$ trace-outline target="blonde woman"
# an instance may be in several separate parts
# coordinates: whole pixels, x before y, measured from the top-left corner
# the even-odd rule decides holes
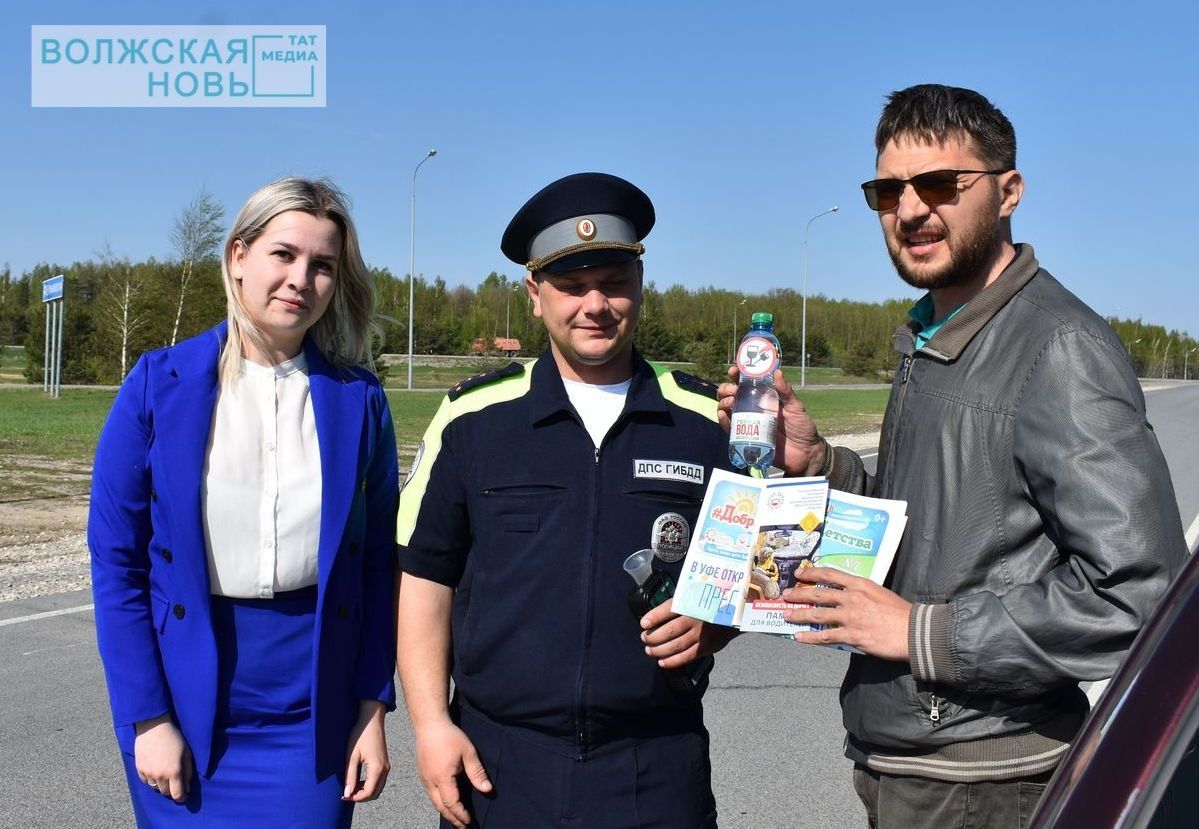
[[[97,446],[88,532],[99,649],[105,669],[113,717],[138,826],[349,827],[353,804],[378,797],[389,769],[382,718],[394,705],[392,608],[397,464],[392,420],[382,388],[370,369],[374,292],[343,197],[329,182],[289,178],[271,183],[252,195],[236,218],[222,257],[229,318],[206,334],[142,356],[120,389]]]

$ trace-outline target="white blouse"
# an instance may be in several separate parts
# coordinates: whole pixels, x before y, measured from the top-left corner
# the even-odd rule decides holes
[[[304,353],[272,368],[244,361],[244,372],[233,386],[220,385],[207,446],[201,494],[203,520],[211,593],[238,598],[270,598],[277,592],[290,591],[316,584],[322,489],[320,454]]]

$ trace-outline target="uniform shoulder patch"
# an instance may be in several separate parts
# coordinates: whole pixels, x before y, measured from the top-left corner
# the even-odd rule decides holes
[[[454,386],[447,392],[447,396],[450,401],[455,401],[463,395],[473,390],[503,379],[523,375],[526,366],[518,362],[513,362],[502,368],[481,373],[465,379]]]
[[[671,375],[678,386],[683,389],[714,400],[718,399],[717,385],[680,370],[673,370]]]

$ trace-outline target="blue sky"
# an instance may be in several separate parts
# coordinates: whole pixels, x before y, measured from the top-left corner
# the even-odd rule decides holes
[[[1042,264],[1102,314],[1142,319],[1199,336],[1191,179],[1199,140],[1195,100],[1199,66],[1193,46],[1199,14],[1183,2],[950,4],[632,1],[315,3],[215,2],[17,2],[5,2],[0,32],[0,144],[5,190],[0,255],[18,274],[38,262],[90,259],[107,241],[118,256],[168,258],[171,217],[204,185],[233,213],[256,186],[284,174],[329,175],[351,195],[367,262],[406,273],[411,171],[431,146],[440,152],[419,172],[416,271],[473,286],[491,271],[521,275],[497,248],[505,223],[530,194],[561,175],[588,169],[630,178],[652,196],[660,219],[647,241],[646,275],[658,285],[712,286],[757,293],[776,287],[800,288],[803,230],[807,219],[836,203],[842,209],[812,225],[809,250],[809,291],[859,301],[916,295],[896,278],[857,184],[873,176],[872,131],[888,91],[927,81],[974,87],[992,99],[1014,121],[1027,190],[1014,220],[1015,239],[1033,243]],[[328,106],[323,109],[33,109],[30,105],[30,26],[36,24],[324,24],[327,28]]]

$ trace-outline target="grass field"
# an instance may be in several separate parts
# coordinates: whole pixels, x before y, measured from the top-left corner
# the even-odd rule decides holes
[[[61,399],[53,400],[37,389],[9,389],[0,391],[0,469],[7,473],[36,464],[42,459],[87,464],[93,456],[101,427],[115,395],[115,391],[63,388]],[[888,392],[880,389],[810,391],[804,395],[805,402],[824,432],[833,435],[841,433],[867,431],[878,427]],[[409,461],[426,427],[440,403],[441,394],[389,390],[388,395],[395,423],[402,466]]]
[[[63,388],[60,399],[54,400],[39,389],[9,389],[0,391],[0,457],[34,457],[74,461],[89,460],[94,453],[101,426],[115,396],[115,391]]]
[[[396,438],[399,451],[401,467],[406,469],[424,432],[441,402],[443,396],[435,393],[396,391],[389,390],[387,394],[396,429]]]
[[[24,373],[26,359],[24,346],[0,346],[0,383],[7,382],[16,382],[21,383],[25,382]]]
[[[857,376],[843,374],[840,368],[832,367],[808,367],[806,371],[806,382],[810,385],[855,385],[876,382],[877,381]],[[783,366],[783,372],[788,381],[798,387],[800,379],[800,369],[796,366]]]
[[[0,388],[0,503],[55,498],[86,493],[92,460],[101,428],[117,391],[111,389],[64,388],[60,399],[51,399],[38,388],[10,388]],[[847,385],[843,388],[806,391],[802,398],[824,433],[831,435],[870,431],[879,428],[888,392],[884,389],[852,389],[847,384],[862,383],[861,379],[843,376],[839,369],[813,368],[806,375],[810,385]],[[442,394],[426,392],[406,392],[407,366],[403,362],[392,364],[385,383],[395,423],[401,470],[409,466],[425,429],[439,406]],[[448,366],[413,366],[413,389],[445,390],[467,376],[507,364],[507,359],[481,359]],[[25,353],[21,346],[4,346],[0,348],[0,384],[24,384]],[[785,368],[785,375],[798,385],[798,368]],[[678,364],[685,371],[691,366]]]
[[[463,364],[452,366],[430,366],[414,365],[413,370],[413,387],[419,389],[447,389],[465,377],[509,364],[507,359],[497,359],[489,363],[480,361],[476,364]],[[870,382],[865,378],[843,374],[839,368],[827,367],[809,367],[806,373],[808,385],[858,385]],[[405,389],[407,385],[407,363],[392,363],[384,385],[389,389]],[[798,367],[784,366],[783,371],[788,380],[795,385],[799,385],[800,371]],[[693,365],[684,363],[667,363],[669,367],[693,372]]]
[[[881,427],[883,415],[890,392],[889,388],[872,388],[860,389],[847,388],[843,389],[816,390],[808,391],[800,396],[810,414],[818,425],[822,434],[832,437],[843,434],[878,431]]]
[[[464,378],[480,372],[506,365],[510,361],[505,358],[480,358],[474,361],[466,361],[453,365],[439,366],[413,365],[413,387],[417,389],[430,389],[445,390]],[[0,383],[26,383],[24,375],[26,359],[24,346],[0,346]],[[807,371],[807,380],[810,385],[851,385],[866,382],[864,378],[844,375],[839,368],[811,367]],[[407,389],[407,364],[403,360],[391,363],[384,385],[389,389]],[[785,366],[783,370],[786,377],[794,384],[799,384],[799,367]],[[694,369],[689,363],[667,364],[686,371]]]
[[[22,501],[84,494],[87,489],[92,458],[103,420],[115,395],[114,391],[78,389],[63,389],[61,399],[53,400],[39,389],[0,389],[0,502]]]
[[[492,362],[463,363],[454,365],[440,366],[413,365],[413,389],[434,389],[444,391],[463,379],[470,376],[507,365],[510,361],[505,359]],[[396,363],[391,365],[385,379],[385,389],[405,390],[407,385],[407,363]]]

